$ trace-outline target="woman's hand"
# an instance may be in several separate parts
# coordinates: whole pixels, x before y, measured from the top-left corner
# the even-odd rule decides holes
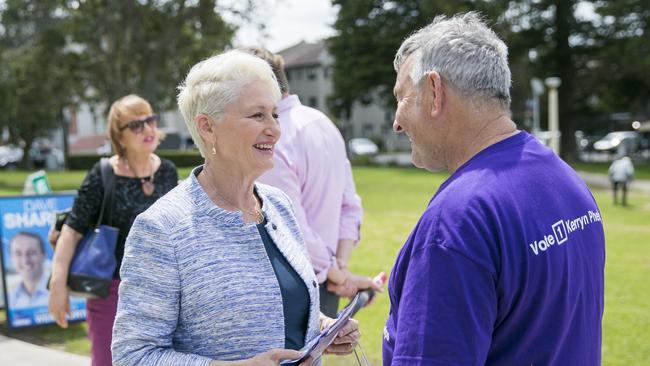
[[[345,326],[341,329],[331,345],[325,350],[324,354],[343,355],[347,355],[352,353],[358,342],[361,334],[358,328],[358,323],[355,319],[350,319]],[[321,329],[325,328],[333,323],[334,319],[327,317],[322,317],[321,324]]]
[[[50,283],[48,310],[58,325],[63,328],[68,328],[68,322],[65,315],[70,315],[70,305],[68,289],[67,290],[66,284],[56,280],[56,276],[52,276]]]
[[[49,311],[58,325],[65,328],[69,325],[65,315],[70,315],[70,303],[67,285],[68,270],[78,242],[83,236],[68,225],[64,224],[58,238],[52,262],[52,274],[50,280],[50,291],[48,305]]]
[[[212,361],[209,366],[279,366],[281,361],[295,359],[302,357],[302,353],[298,351],[285,349],[273,349],[246,360],[236,361],[232,362],[226,361]],[[305,362],[301,363],[300,366],[311,366],[312,362],[310,359]]]
[[[55,248],[57,243],[57,241],[60,235],[60,231],[55,229],[53,225],[49,230],[48,235],[48,241],[53,248]]]

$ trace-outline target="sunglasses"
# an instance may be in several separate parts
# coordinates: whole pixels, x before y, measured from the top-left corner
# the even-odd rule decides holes
[[[120,127],[119,126],[119,131],[122,131],[128,128],[129,129],[136,134],[141,133],[144,129],[144,125],[146,124],[153,128],[157,126],[158,119],[158,115],[152,115],[140,120],[135,120],[131,121]]]

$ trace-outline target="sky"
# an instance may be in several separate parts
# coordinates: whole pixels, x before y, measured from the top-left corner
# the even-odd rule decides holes
[[[260,45],[274,52],[278,52],[303,40],[313,42],[332,36],[335,32],[332,26],[336,20],[338,9],[332,5],[330,0],[257,0],[258,4],[264,4],[257,9],[256,19],[268,18],[260,22],[266,25],[266,37],[253,26],[243,24],[235,35],[234,46]],[[590,19],[595,16],[593,3],[579,0],[574,11],[579,18]],[[240,2],[242,0],[221,0],[223,4]],[[237,19],[232,19],[237,23]]]
[[[330,0],[263,0],[264,5],[263,9],[257,8],[253,16],[257,19],[267,19],[261,21],[266,27],[267,39],[253,26],[241,24],[233,42],[234,46],[261,45],[273,52],[278,52],[303,40],[313,42],[333,35],[335,31],[332,27],[337,15],[337,9],[331,5]],[[221,3],[236,2],[238,0],[228,0]]]

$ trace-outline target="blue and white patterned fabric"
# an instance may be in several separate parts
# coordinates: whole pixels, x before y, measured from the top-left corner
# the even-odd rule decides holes
[[[284,348],[284,323],[282,297],[278,282],[255,224],[243,222],[241,212],[224,211],[211,201],[195,177],[203,167],[197,167],[188,178],[137,217],[128,236],[121,271],[118,309],[113,331],[112,355],[114,365],[208,365],[211,360],[239,360],[249,358],[273,348]],[[267,219],[266,229],[281,252],[304,281],[310,295],[310,311],[306,341],[317,335],[319,330],[319,292],[315,276],[288,198],[279,189],[256,183],[256,190],[263,203],[262,210]]]

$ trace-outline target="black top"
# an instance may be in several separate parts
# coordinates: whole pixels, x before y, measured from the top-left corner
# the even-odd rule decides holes
[[[140,178],[120,176],[115,176],[115,193],[113,198],[112,217],[104,216],[102,224],[113,226],[119,229],[119,233],[115,253],[117,264],[113,277],[119,279],[119,272],[124,252],[124,244],[129,231],[137,215],[143,212],[159,198],[176,186],[178,181],[178,175],[175,165],[169,160],[161,159],[161,164],[154,176],[155,191],[150,197],[144,195]],[[65,223],[76,231],[83,234],[95,226],[99,217],[104,191],[102,180],[100,163],[98,162],[90,169],[79,190],[71,212]]]
[[[279,250],[265,228],[266,220],[257,226],[258,230],[260,234],[269,258],[279,283],[282,296],[285,331],[285,349],[299,350],[303,347],[308,324],[310,304],[310,298],[306,285],[302,279],[288,262],[284,256]]]

